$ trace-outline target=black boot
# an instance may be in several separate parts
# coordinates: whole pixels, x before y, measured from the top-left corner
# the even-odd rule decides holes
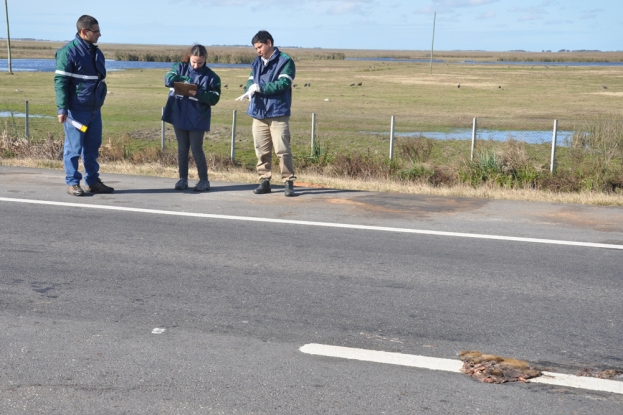
[[[254,194],[264,194],[269,193],[271,192],[270,181],[266,179],[261,179],[259,186],[255,189],[253,191]]]
[[[289,197],[290,197],[294,196],[293,181],[286,181],[285,183],[284,196]]]

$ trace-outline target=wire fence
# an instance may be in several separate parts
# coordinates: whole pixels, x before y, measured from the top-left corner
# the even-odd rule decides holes
[[[540,118],[529,118],[471,117],[450,115],[434,117],[405,112],[398,114],[384,114],[363,110],[351,113],[320,108],[312,113],[294,110],[290,119],[293,147],[299,153],[314,155],[321,148],[343,153],[367,153],[389,158],[394,157],[394,142],[420,138],[460,142],[472,147],[471,158],[475,142],[503,142],[511,140],[532,144],[552,146],[552,155],[557,147],[570,147],[574,136],[585,133],[581,120],[559,120]],[[11,135],[34,140],[63,136],[63,126],[57,121],[55,101],[46,100],[24,101],[13,99],[0,99],[0,125]],[[156,102],[151,105],[144,105],[128,114],[119,112],[114,106],[105,106],[103,110],[104,128],[132,139],[160,140],[163,148],[175,140],[172,128],[160,121],[162,102]],[[225,151],[225,144],[229,145],[229,155],[234,161],[237,148],[241,146],[248,152],[252,151],[248,139],[251,129],[251,118],[246,115],[244,110],[233,110],[224,106],[214,106],[212,110],[212,132],[210,137],[223,144],[218,151]]]

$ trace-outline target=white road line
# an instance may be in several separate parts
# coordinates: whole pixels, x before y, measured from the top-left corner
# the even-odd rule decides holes
[[[47,201],[37,200],[8,198],[0,197],[0,201],[8,202],[82,208],[154,214],[228,220],[275,223],[308,226],[325,227],[349,229],[404,233],[441,236],[508,241],[584,247],[623,250],[623,245],[544,239],[493,235],[437,231],[363,225],[348,224],[294,220],[264,218],[258,217],[235,216],[161,210],[151,209],[133,208],[114,206]]]
[[[398,365],[432,370],[459,373],[464,362],[457,360],[387,352],[318,344],[308,344],[301,347],[300,351],[307,354],[386,364]],[[614,393],[623,394],[623,382],[555,373],[551,372],[543,372],[543,376],[536,378],[530,379],[530,383],[536,383]]]
[[[337,346],[317,344],[308,344],[300,348],[301,352],[308,354],[371,362],[396,365],[428,369],[432,370],[454,372],[459,373],[464,362],[457,360],[447,359],[378,351]]]
[[[533,383],[538,383],[551,385],[571,387],[575,388],[623,394],[623,382],[589,377],[585,377],[549,372],[543,372],[543,376],[529,380]]]

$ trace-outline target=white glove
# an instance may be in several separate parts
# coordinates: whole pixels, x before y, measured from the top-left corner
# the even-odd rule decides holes
[[[250,100],[253,95],[257,92],[261,92],[260,86],[257,84],[252,84],[249,88],[246,93],[237,98],[236,97],[236,101],[242,100],[246,98]]]

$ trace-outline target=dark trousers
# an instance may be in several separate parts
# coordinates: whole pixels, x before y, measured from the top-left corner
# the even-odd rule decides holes
[[[196,164],[200,181],[201,180],[208,180],[207,163],[203,148],[204,131],[196,131],[184,130],[174,127],[175,134],[178,144],[178,155],[179,177],[183,179],[188,179],[189,148],[191,151]]]

